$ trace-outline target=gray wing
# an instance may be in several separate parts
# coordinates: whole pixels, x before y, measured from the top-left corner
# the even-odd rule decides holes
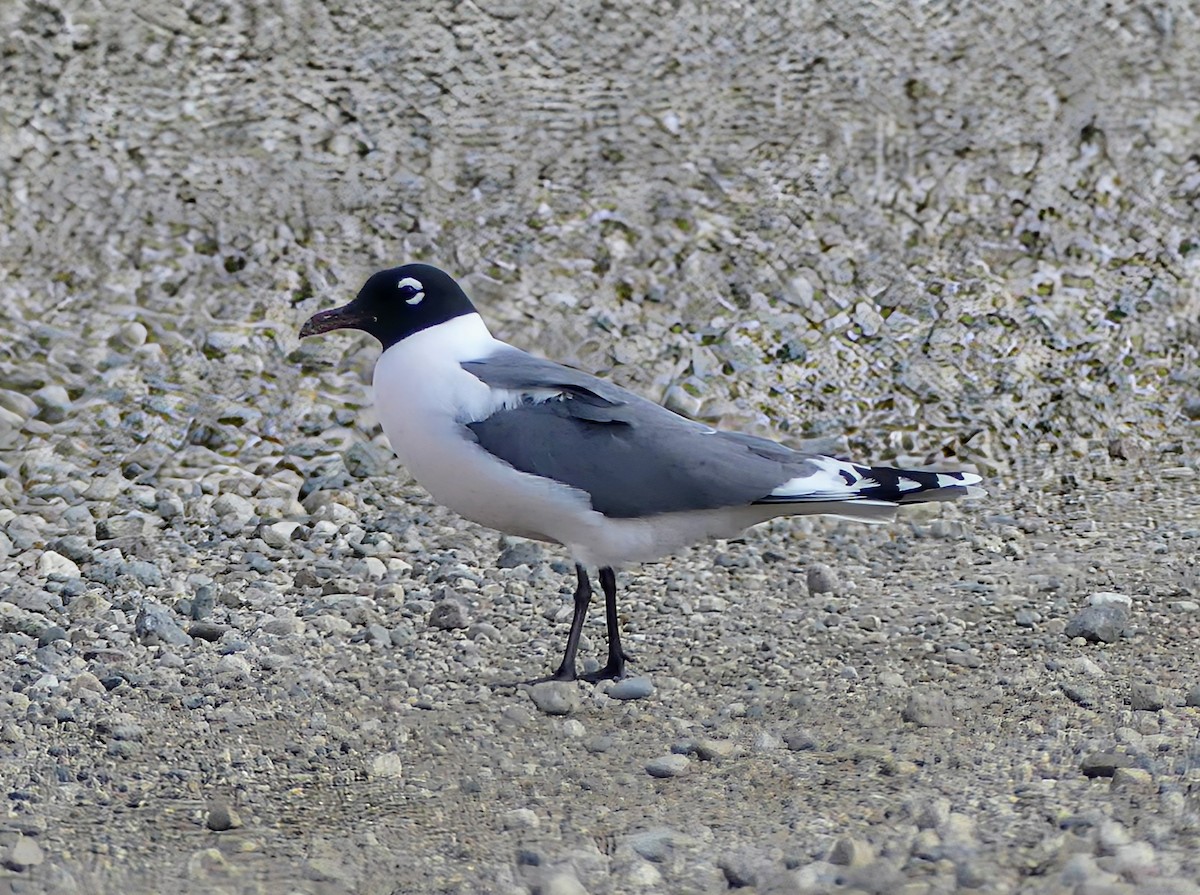
[[[762,499],[783,482],[817,470],[803,455],[768,440],[718,431],[686,419],[610,383],[514,349],[481,361],[463,363],[463,368],[492,387],[519,391],[558,391],[561,398],[523,404],[467,425],[480,446],[522,472],[555,479],[589,494],[593,508],[609,517],[633,518],[663,513],[746,505]]]

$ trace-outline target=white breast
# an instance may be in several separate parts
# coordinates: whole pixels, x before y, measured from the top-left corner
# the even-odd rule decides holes
[[[464,424],[485,418],[506,403],[507,395],[495,391],[460,367],[462,362],[484,358],[505,345],[492,337],[478,314],[469,314],[417,333],[386,350],[376,364],[374,379],[375,398],[381,424],[395,452],[414,477],[440,503],[471,520],[507,533],[547,540],[560,540],[559,531],[576,529],[590,516],[600,516],[591,510],[587,496],[575,489],[515,470],[493,457],[473,442]]]

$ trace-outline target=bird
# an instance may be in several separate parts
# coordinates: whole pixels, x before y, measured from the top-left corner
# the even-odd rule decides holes
[[[766,438],[718,429],[682,416],[606,380],[529,353],[494,337],[460,284],[447,272],[425,263],[410,263],[373,273],[350,303],[314,314],[299,330],[301,339],[339,329],[360,330],[377,339],[382,349],[373,373],[374,401],[381,426],[398,459],[433,499],[471,521],[507,534],[564,546],[574,563],[576,580],[572,620],[562,660],[552,673],[527,683],[623,678],[631,659],[621,644],[615,571],[623,566],[659,559],[697,542],[737,537],[752,526],[779,516],[825,514],[871,522],[888,521],[902,505],[985,495],[977,474],[871,466],[796,450]],[[592,598],[591,569],[595,569],[604,595],[608,650],[606,665],[581,676],[576,668],[579,640]]]

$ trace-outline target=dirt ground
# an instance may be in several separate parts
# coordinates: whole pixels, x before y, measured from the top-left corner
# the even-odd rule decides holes
[[[9,2],[0,5],[0,317],[11,335],[0,342],[0,778],[0,893],[712,893],[1200,893],[1200,681],[1192,649],[1200,630],[1200,232],[1200,65],[1196,10],[1188,4],[915,5],[431,3]],[[609,378],[695,418],[866,461],[976,469],[986,479],[987,499],[910,511],[890,527],[791,519],[621,574],[623,617],[639,681],[631,699],[587,683],[533,691],[494,686],[549,669],[565,638],[573,576],[565,555],[481,530],[433,504],[389,453],[366,388],[378,346],[347,334],[300,346],[295,333],[308,314],[345,301],[372,271],[415,259],[456,274],[500,338]],[[583,652],[603,656],[602,612],[588,622]]]

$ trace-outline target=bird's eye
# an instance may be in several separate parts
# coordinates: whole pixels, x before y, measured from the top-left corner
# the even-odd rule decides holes
[[[399,281],[398,286],[399,293],[401,297],[407,304],[414,305],[419,304],[425,297],[423,286],[419,280],[411,277],[405,277]]]

